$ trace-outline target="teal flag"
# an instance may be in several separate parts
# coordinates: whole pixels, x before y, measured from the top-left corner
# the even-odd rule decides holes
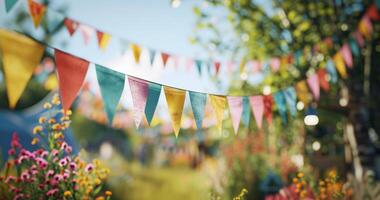
[[[244,96],[243,99],[243,108],[242,117],[242,121],[244,125],[244,126],[248,127],[249,126],[250,116],[250,107],[249,98],[248,96]]]
[[[116,71],[109,69],[99,65],[96,65],[96,70],[97,78],[99,85],[104,104],[104,106],[107,116],[109,124],[112,124],[112,121],[118,104],[124,88],[125,79],[125,75]]]
[[[148,95],[146,104],[145,109],[145,115],[147,119],[148,124],[150,125],[157,106],[161,91],[161,85],[159,84],[149,82],[148,89]]]
[[[202,61],[200,60],[196,60],[195,62],[199,75],[200,77],[202,73]]]
[[[285,97],[282,91],[277,91],[279,92],[274,93],[273,97],[276,104],[276,106],[279,112],[282,119],[282,123],[284,126],[287,122],[286,104],[286,102]]]
[[[358,56],[360,55],[360,51],[358,45],[355,40],[356,39],[350,38],[349,40],[349,44],[351,51],[354,56]]]
[[[378,10],[380,10],[380,0],[375,0],[375,3]]]
[[[329,75],[330,75],[330,79],[332,83],[336,83],[338,79],[337,73],[334,63],[330,58],[327,62],[327,64],[326,69]]]
[[[203,93],[201,93],[189,91],[189,93],[191,105],[193,112],[194,118],[198,129],[201,129],[204,116],[205,108],[207,97],[207,95]]]
[[[290,112],[290,113],[294,118],[296,115],[296,92],[294,87],[288,87],[283,91],[285,96],[286,103]]]
[[[47,8],[45,17],[46,21],[47,29],[49,33],[53,33],[55,31],[61,26],[63,26],[64,18],[64,16],[59,13],[55,12],[50,9],[48,9]]]
[[[6,13],[7,12],[9,12],[17,2],[19,0],[5,0]]]
[[[150,60],[150,64],[153,66],[156,53],[155,50],[150,49],[149,52]]]

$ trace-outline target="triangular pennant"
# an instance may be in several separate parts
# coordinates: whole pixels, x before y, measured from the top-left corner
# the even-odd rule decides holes
[[[47,25],[47,30],[51,33],[55,32],[63,23],[64,21],[64,16],[56,12],[51,11],[53,10],[47,9],[45,17]]]
[[[102,32],[100,31],[96,31],[98,42],[98,43],[100,49],[105,50],[108,45],[109,42],[111,38],[111,37],[112,36],[107,33]]]
[[[373,4],[367,9],[366,14],[369,18],[375,21],[380,19],[380,14],[378,10],[378,7],[377,9],[375,4]]]
[[[179,131],[181,126],[182,110],[183,112],[184,103],[186,95],[186,91],[168,87],[164,86],[164,90],[167,103],[172,122],[173,129],[176,137],[178,137]]]
[[[349,43],[345,43],[340,50],[340,52],[345,62],[347,67],[352,68],[353,66],[353,62],[351,50],[348,44]]]
[[[360,50],[357,43],[356,42],[352,37],[350,40],[349,38],[349,45],[352,52],[354,56],[359,56],[360,54]]]
[[[281,65],[280,59],[277,57],[273,58],[270,60],[270,62],[271,68],[273,72],[277,72],[280,68],[280,63]]]
[[[145,80],[140,80],[142,79],[135,78],[128,76],[128,78],[132,99],[133,100],[134,112],[133,114],[134,118],[136,127],[138,128],[142,119],[143,115],[145,111],[146,104],[148,95],[149,85]]]
[[[151,49],[149,51],[150,62],[151,66],[153,66],[156,53],[156,51]]]
[[[194,91],[189,91],[190,100],[194,118],[196,123],[197,128],[200,129],[202,128],[202,124],[204,116],[206,101],[207,103],[207,95],[203,93],[193,92]]]
[[[9,12],[14,6],[17,2],[19,0],[5,0],[6,13],[7,12]]]
[[[137,65],[140,61],[140,59],[141,51],[142,51],[140,46],[136,44],[131,44],[131,48],[134,58],[134,59]]]
[[[345,63],[343,58],[340,52],[337,52],[333,58],[335,66],[337,70],[342,78],[347,78],[347,73]]]
[[[286,102],[285,97],[282,91],[277,91],[279,92],[274,93],[274,100],[276,104],[276,106],[279,112],[282,119],[282,122],[284,126],[287,122],[286,106]]]
[[[242,118],[242,122],[245,127],[248,127],[249,126],[250,116],[250,106],[249,97],[245,96],[243,98],[243,109]]]
[[[360,31],[355,31],[353,34],[353,35],[355,38],[355,39],[360,47],[363,47],[365,43],[364,39],[360,33],[358,32]]]
[[[327,62],[326,67],[326,69],[330,77],[330,81],[333,83],[336,83],[338,79],[336,69],[334,63],[330,58]]]
[[[268,123],[268,124],[272,124],[272,115],[273,105],[274,103],[272,95],[265,95],[263,96],[264,102],[264,115]]]
[[[234,133],[237,134],[238,132],[239,126],[243,111],[243,97],[235,96],[228,96],[227,99],[230,111]]]
[[[79,27],[79,23],[68,18],[65,18],[64,21],[64,25],[66,26],[67,30],[68,31],[70,36],[72,36],[76,31]]]
[[[124,87],[125,79],[125,75],[121,73],[107,68],[96,64],[96,70],[97,78],[104,104],[104,106],[109,124],[111,125],[113,120],[116,109],[123,91]]]
[[[316,100],[319,100],[320,94],[320,89],[318,75],[314,73],[315,74],[313,74],[307,78],[307,82],[310,89],[313,95]]]
[[[161,55],[162,60],[163,64],[164,68],[165,67],[170,56],[169,54],[165,53],[162,52]]]
[[[327,73],[325,69],[323,68],[319,68],[321,69],[318,69],[317,73],[319,81],[320,86],[323,90],[327,92],[329,89],[329,84],[326,78],[327,77]]]
[[[82,34],[82,35],[84,42],[85,45],[88,45],[91,39],[91,38],[95,32],[95,30],[91,27],[86,25],[80,24],[79,27],[79,29]]]
[[[147,119],[148,124],[150,125],[153,118],[153,116],[157,106],[161,91],[161,85],[155,83],[151,83],[151,81],[148,86],[148,95],[145,108],[145,115]]]
[[[39,27],[41,21],[45,14],[46,8],[44,5],[33,1],[34,0],[28,0],[28,3],[29,11],[33,21],[34,27],[37,28]]]
[[[296,115],[296,92],[294,87],[288,87],[283,91],[284,93],[285,98],[287,106],[288,106],[288,110],[290,111],[291,116],[295,117]]]
[[[211,75],[211,65],[212,65],[211,61],[207,61],[209,62],[206,62],[207,70],[209,75]]]
[[[375,0],[375,4],[378,10],[380,10],[380,0]]]
[[[7,91],[9,104],[10,108],[15,108],[16,105],[23,92],[35,69],[38,65],[41,59],[44,52],[45,47],[26,36],[13,32],[2,29],[0,29],[0,48],[2,53],[3,67]]]
[[[260,130],[262,127],[262,120],[264,112],[264,100],[263,96],[259,95],[257,96],[253,96],[249,97],[251,108],[256,121],[257,126]]]
[[[218,131],[221,136],[222,133],[223,121],[225,108],[226,106],[226,97],[224,96],[213,95],[209,95],[210,100],[211,104],[216,116],[216,124]]]
[[[366,38],[370,38],[373,30],[372,23],[368,16],[364,15],[360,21],[358,26],[358,30],[360,33],[361,34]]]
[[[303,80],[298,82],[297,82],[295,86],[297,93],[296,93],[299,100],[306,106],[310,103],[311,98],[307,84],[305,80]]]
[[[217,75],[219,73],[221,64],[220,62],[214,62],[215,74]]]
[[[203,75],[202,74],[202,64],[203,64],[201,60],[195,60],[195,62],[198,72],[199,76]]]
[[[80,58],[71,55],[55,49],[55,57],[58,77],[59,83],[59,91],[61,96],[63,109],[68,110],[71,106],[77,95],[82,85],[84,80],[87,73],[89,62]]]

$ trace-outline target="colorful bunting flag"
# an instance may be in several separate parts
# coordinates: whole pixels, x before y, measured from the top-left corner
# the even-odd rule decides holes
[[[305,80],[304,80],[296,83],[295,88],[297,92],[296,93],[299,100],[306,106],[309,104],[311,97],[310,97],[308,88],[307,84]]]
[[[329,89],[329,84],[326,78],[327,76],[327,74],[326,69],[322,68],[321,68],[317,70],[318,80],[319,78],[319,84],[322,89],[327,92]]]
[[[242,118],[242,122],[246,128],[247,127],[249,126],[250,116],[250,106],[249,97],[245,96],[243,98],[243,109]]]
[[[131,46],[132,52],[136,63],[137,65],[140,61],[140,59],[141,51],[142,51],[140,46],[136,44],[131,44]]]
[[[264,115],[268,123],[268,124],[272,124],[272,116],[273,104],[274,104],[272,95],[265,95],[263,96],[264,100]]]
[[[16,105],[23,92],[35,69],[39,64],[44,52],[45,47],[26,36],[19,34],[15,32],[0,29],[0,48],[2,53],[3,67],[7,91],[9,104],[10,108],[15,108]]]
[[[256,121],[257,126],[260,130],[262,127],[262,120],[264,112],[264,100],[263,96],[259,95],[257,96],[253,96],[249,97],[251,107],[254,117]]]
[[[9,12],[14,6],[17,2],[19,0],[5,0],[6,13],[7,12]]]
[[[353,35],[355,38],[355,39],[360,47],[363,47],[365,44],[364,38],[362,36],[359,32],[360,31],[355,31],[353,34]]]
[[[67,30],[68,31],[70,36],[72,36],[76,31],[79,27],[79,23],[68,18],[65,18],[64,21],[64,25],[66,26]]]
[[[149,51],[150,62],[151,66],[153,66],[156,53],[156,51],[151,49]]]
[[[349,41],[349,45],[353,55],[355,56],[359,56],[360,54],[360,50],[357,43],[356,42],[353,38],[350,38]]]
[[[46,14],[45,16],[47,24],[47,29],[49,33],[53,33],[55,31],[62,25],[64,21],[64,17],[58,13],[53,11],[49,9],[47,11],[46,9]]]
[[[125,82],[125,75],[121,73],[102,66],[100,65],[96,65],[96,70],[97,78],[100,89],[104,104],[104,106],[109,124],[111,125],[113,120],[116,109],[123,91]]]
[[[59,91],[61,96],[62,104],[63,109],[68,110],[71,106],[75,99],[82,85],[84,80],[87,73],[89,62],[80,58],[71,55],[63,52],[59,50],[55,50],[55,57],[58,77],[59,83]]]
[[[82,34],[82,35],[84,42],[85,45],[88,45],[92,37],[95,32],[95,30],[91,27],[86,25],[80,24],[78,28]]]
[[[197,128],[200,129],[202,128],[202,124],[204,116],[206,101],[207,103],[207,95],[203,93],[193,92],[194,91],[189,91],[190,100],[194,118],[196,123]]]
[[[297,112],[296,107],[296,92],[294,87],[288,87],[283,91],[284,93],[285,98],[287,106],[288,106],[288,110],[290,111],[291,116],[295,117]]]
[[[376,21],[376,20],[380,20],[380,12],[379,14],[378,7],[377,9],[375,4],[373,4],[367,9],[366,14],[370,19]]]
[[[39,27],[41,21],[45,14],[46,8],[43,4],[38,3],[32,0],[28,0],[28,3],[29,11],[33,21],[34,27],[37,28]]]
[[[148,95],[149,85],[145,80],[140,80],[142,79],[135,78],[128,76],[129,85],[130,87],[133,104],[134,108],[134,112],[133,114],[135,122],[136,127],[138,128],[141,122],[143,115],[145,111],[146,104]]]
[[[227,99],[230,111],[234,133],[237,134],[238,132],[239,127],[241,118],[242,117],[243,107],[243,98],[240,96],[228,96]]]
[[[335,64],[335,66],[338,72],[342,78],[347,78],[347,75],[345,63],[343,58],[340,52],[338,52],[334,55],[333,59]]]
[[[279,92],[274,93],[274,100],[276,104],[276,106],[282,119],[282,122],[284,126],[287,122],[286,106],[286,102],[285,97],[282,91],[277,91]]]
[[[375,0],[375,4],[378,10],[380,10],[380,0]]]
[[[366,38],[370,38],[373,30],[372,23],[368,16],[364,15],[366,16],[363,16],[359,23],[358,27],[358,31]]]
[[[149,82],[148,85],[148,94],[146,102],[145,111],[145,115],[147,119],[148,124],[150,125],[154,115],[154,113],[156,109],[160,95],[161,91],[161,85],[154,83]]]
[[[330,58],[327,62],[326,67],[326,69],[330,77],[330,81],[333,83],[336,83],[338,79],[336,69],[334,63]]]
[[[221,136],[222,133],[223,121],[225,108],[226,106],[226,97],[224,96],[213,95],[209,95],[210,100],[211,104],[216,116],[216,124],[218,131]]]
[[[195,60],[195,62],[198,72],[199,76],[203,75],[202,74],[202,61],[200,60]]]
[[[220,62],[214,62],[215,74],[217,75],[219,73],[221,64]]]
[[[345,43],[340,50],[340,52],[345,62],[347,67],[352,68],[353,66],[353,62],[351,50],[348,44],[349,43]]]
[[[316,100],[319,100],[320,95],[320,91],[318,75],[314,73],[315,74],[310,75],[307,79],[307,82],[311,91],[313,95]]]
[[[161,55],[162,60],[163,64],[163,67],[166,67],[167,62],[170,56],[169,54],[165,53],[162,52]]]
[[[164,90],[167,103],[169,109],[170,117],[171,115],[173,129],[176,137],[178,137],[179,131],[181,126],[182,110],[183,112],[184,103],[186,95],[186,91],[165,86],[164,85]]]
[[[98,42],[99,47],[100,49],[105,50],[108,45],[111,38],[111,35],[110,34],[99,31],[96,31]]]

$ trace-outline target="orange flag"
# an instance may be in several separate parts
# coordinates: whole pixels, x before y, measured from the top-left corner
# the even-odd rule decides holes
[[[89,62],[80,58],[74,56],[58,50],[55,50],[55,54],[56,64],[59,82],[59,91],[61,96],[63,109],[68,110],[71,106],[77,95],[82,85],[88,69]]]
[[[170,56],[169,54],[165,53],[162,52],[161,55],[163,63],[164,68],[165,67]]]
[[[2,53],[3,66],[5,78],[8,97],[9,105],[12,109],[15,107],[27,84],[33,73],[35,69],[38,65],[43,55],[45,47],[26,36],[19,34],[15,32],[0,29],[0,49]]]
[[[105,50],[108,45],[111,38],[111,37],[112,36],[107,33],[102,32],[100,31],[95,32],[97,33],[98,44],[100,49]]]
[[[35,28],[38,28],[42,19],[44,16],[46,11],[46,7],[42,4],[37,3],[32,0],[28,0],[28,5],[30,14],[32,18]]]
[[[345,64],[344,59],[340,52],[338,52],[334,55],[333,59],[335,64],[335,66],[337,70],[341,76],[343,78],[347,78],[347,73]]]

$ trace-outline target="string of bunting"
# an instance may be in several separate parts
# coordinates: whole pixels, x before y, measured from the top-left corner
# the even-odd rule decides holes
[[[326,70],[319,70],[311,75],[305,80],[300,81],[293,85],[269,95],[240,96],[216,95],[184,90],[155,83],[121,73],[95,63],[96,73],[108,120],[111,125],[118,104],[124,88],[124,84],[127,78],[131,89],[131,93],[134,109],[134,119],[137,127],[139,126],[144,114],[149,124],[150,124],[154,114],[162,88],[168,105],[174,132],[178,136],[181,123],[182,112],[186,95],[190,95],[190,101],[197,128],[202,128],[202,122],[204,115],[204,109],[208,98],[216,116],[218,130],[221,132],[224,113],[228,104],[234,129],[237,133],[241,120],[246,126],[250,116],[250,108],[252,111],[258,128],[262,128],[263,117],[270,124],[272,120],[272,112],[275,105],[285,124],[287,120],[287,110],[291,116],[296,116],[296,104],[297,98],[306,105],[310,104],[309,89],[314,99],[318,101],[321,87],[324,91],[329,91],[329,82],[326,77],[326,73],[333,75],[330,81],[334,82],[338,79],[335,67],[342,78],[347,78],[346,68],[353,67],[352,55],[354,51],[351,46],[344,45],[335,55],[333,59],[327,62]],[[3,54],[4,71],[10,107],[14,108],[43,54],[45,46],[39,42],[20,34],[5,30],[0,30],[0,48]],[[62,104],[65,110],[69,109],[83,84],[84,79],[87,73],[90,61],[75,56],[50,46],[55,50],[56,65]],[[367,25],[359,25],[358,29],[361,37],[370,38],[372,33],[372,20],[379,20],[379,14],[376,9],[375,14],[364,16]],[[35,8],[33,12],[39,13],[45,9]],[[36,16],[33,20],[34,25],[40,18]]]
[[[98,43],[100,49],[105,50],[110,42],[111,38],[115,38],[115,36],[82,23],[76,20],[66,17],[59,13],[47,8],[46,6],[32,0],[28,0],[28,7],[36,29],[44,18],[47,22],[47,29],[52,32],[57,29],[63,23],[71,37],[79,30],[83,37],[84,43],[86,46],[94,35],[96,35]],[[359,54],[357,45],[363,46],[364,40],[362,36],[367,36],[372,30],[370,19],[374,19],[378,15],[376,5],[379,10],[380,4],[378,0],[366,10],[366,13],[360,21],[357,31],[354,32],[349,40],[343,44],[342,49],[338,56],[334,56],[333,59],[339,61],[343,58],[348,66],[352,66],[352,62],[350,62],[349,50],[356,54]],[[240,71],[249,66],[252,72],[256,73],[263,70],[268,64],[273,72],[277,72],[286,65],[300,63],[303,58],[301,57],[307,57],[304,50],[299,50],[294,53],[282,56],[277,56],[264,60],[251,60],[247,62],[243,59],[242,63],[240,63]],[[195,66],[200,76],[202,75],[202,67],[207,66],[209,72],[211,72],[210,67],[214,66],[213,75],[217,76],[223,66],[225,66],[229,72],[237,65],[232,61],[227,61],[223,63],[219,61],[209,61],[190,58],[186,58],[186,63],[185,65],[187,69]],[[160,55],[164,68],[171,58],[176,68],[178,67],[181,56],[167,53],[150,48],[146,48],[149,53],[149,61],[152,66],[158,53]],[[142,46],[124,39],[118,38],[120,44],[124,44],[123,50],[129,47],[133,54],[134,59],[137,64],[140,62],[141,54],[143,49]],[[9,12],[19,0],[6,0],[5,5],[6,11]],[[331,44],[331,38],[327,38],[320,43],[323,44]],[[338,69],[339,73],[345,73],[344,69],[339,65]],[[318,47],[319,43],[314,46]]]

